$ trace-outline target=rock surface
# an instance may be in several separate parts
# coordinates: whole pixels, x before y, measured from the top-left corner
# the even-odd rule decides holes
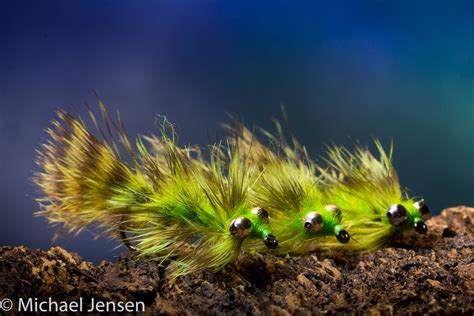
[[[82,297],[86,303],[92,298],[108,301],[141,301],[146,303],[146,313],[181,314],[271,314],[277,315],[327,313],[334,314],[356,312],[376,314],[442,313],[474,315],[474,208],[456,207],[442,211],[441,215],[428,219],[429,233],[424,236],[408,233],[397,240],[392,247],[371,253],[339,257],[330,257],[317,253],[288,259],[269,255],[245,255],[235,264],[229,265],[218,273],[205,272],[193,274],[170,281],[163,278],[164,270],[154,263],[135,260],[131,254],[125,254],[116,263],[104,262],[96,266],[58,247],[46,251],[29,249],[24,247],[4,247],[0,249],[0,299],[7,297],[15,301],[21,298],[37,297],[40,301],[49,297],[56,301],[74,301]]]

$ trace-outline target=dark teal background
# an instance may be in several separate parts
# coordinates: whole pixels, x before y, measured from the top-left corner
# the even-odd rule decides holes
[[[351,144],[353,138],[364,144],[378,136],[386,146],[393,139],[395,147],[394,161],[402,183],[415,194],[424,196],[435,213],[448,206],[463,204],[474,205],[474,85],[474,8],[471,1],[327,1],[111,1],[5,1],[0,1],[0,244],[48,248],[54,231],[42,219],[31,216],[37,209],[35,188],[28,182],[34,167],[35,149],[45,138],[44,131],[58,106],[77,114],[85,114],[84,101],[95,104],[92,89],[96,89],[110,110],[119,109],[131,135],[156,131],[154,115],[161,113],[177,124],[182,143],[206,144],[209,135],[215,135],[218,130],[216,122],[225,121],[227,112],[236,114],[250,125],[271,126],[270,117],[279,115],[280,102],[285,105],[290,118],[290,127],[314,157],[318,157],[327,143]],[[62,240],[59,244],[92,260],[111,259],[122,250],[112,250],[116,244],[102,239],[92,242],[93,232],[85,232],[79,238]]]

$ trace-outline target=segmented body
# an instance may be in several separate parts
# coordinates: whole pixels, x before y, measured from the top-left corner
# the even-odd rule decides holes
[[[287,143],[281,133],[275,136],[266,131],[262,132],[270,145],[265,145],[248,129],[236,121],[234,126],[225,126],[226,130],[230,132],[232,142],[238,144],[249,157],[244,157],[250,160],[260,171],[260,175],[252,191],[251,199],[257,204],[266,209],[271,215],[270,224],[273,231],[280,241],[279,247],[271,252],[286,254],[304,253],[318,249],[329,249],[328,245],[332,245],[333,241],[344,244],[350,241],[349,233],[343,229],[344,225],[342,213],[339,206],[335,204],[321,189],[317,165],[309,157],[304,147],[294,140],[291,145]],[[278,124],[277,129],[281,131]]]
[[[50,223],[61,225],[60,233],[79,233],[87,227],[96,226],[102,234],[121,239],[140,255],[163,261],[168,259],[170,276],[176,276],[205,269],[217,270],[236,259],[241,251],[269,251],[279,254],[296,254],[317,250],[370,251],[387,245],[394,236],[403,231],[414,227],[420,233],[426,232],[424,221],[430,212],[423,202],[416,202],[401,190],[397,175],[392,165],[391,152],[386,154],[379,142],[375,142],[381,158],[376,158],[369,150],[357,147],[354,154],[339,146],[328,149],[327,166],[322,167],[309,158],[305,148],[293,138],[291,144],[287,143],[279,124],[275,136],[263,130],[266,145],[240,123],[232,127],[227,126],[230,136],[226,144],[213,144],[208,147],[209,156],[206,160],[198,147],[178,147],[173,126],[165,121],[162,126],[160,136],[140,137],[132,145],[120,120],[114,121],[100,102],[104,128],[90,111],[90,117],[100,136],[95,136],[81,119],[77,119],[62,111],[58,113],[59,120],[52,122],[53,128],[46,130],[51,138],[39,152],[38,164],[41,170],[33,178],[43,195],[39,200],[42,209],[37,214],[46,217]]]

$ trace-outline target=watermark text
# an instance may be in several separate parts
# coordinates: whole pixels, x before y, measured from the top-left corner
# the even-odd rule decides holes
[[[46,299],[30,298],[20,298],[16,301],[6,298],[0,300],[0,311],[6,311],[15,310],[18,312],[145,312],[145,305],[143,302],[107,301],[100,300],[93,298],[87,300],[80,298],[74,301],[57,301],[50,297]]]

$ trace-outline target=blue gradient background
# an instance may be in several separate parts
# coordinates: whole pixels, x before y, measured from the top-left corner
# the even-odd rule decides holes
[[[440,4],[430,1],[387,2],[383,1],[334,1],[329,4],[314,2],[276,1],[0,1],[0,244],[47,248],[54,232],[43,219],[31,216],[37,210],[35,189],[29,181],[34,167],[35,149],[45,138],[44,130],[58,106],[78,114],[85,114],[84,101],[95,104],[92,89],[96,89],[110,109],[120,109],[131,135],[155,131],[154,114],[163,114],[176,123],[183,142],[205,144],[208,138],[219,130],[216,123],[225,120],[227,111],[238,115],[249,125],[257,124],[270,128],[270,116],[279,115],[279,103],[285,104],[293,131],[314,157],[321,154],[325,143],[351,144],[353,138],[367,144],[373,136],[381,138],[387,146],[392,138],[396,147],[394,162],[403,185],[425,197],[434,211],[458,204],[474,205],[474,171],[472,165],[474,158],[474,8],[470,1]],[[92,242],[94,232],[86,232],[76,239],[63,239],[59,244],[92,260],[113,259],[122,249],[113,249],[117,243],[101,239]]]

